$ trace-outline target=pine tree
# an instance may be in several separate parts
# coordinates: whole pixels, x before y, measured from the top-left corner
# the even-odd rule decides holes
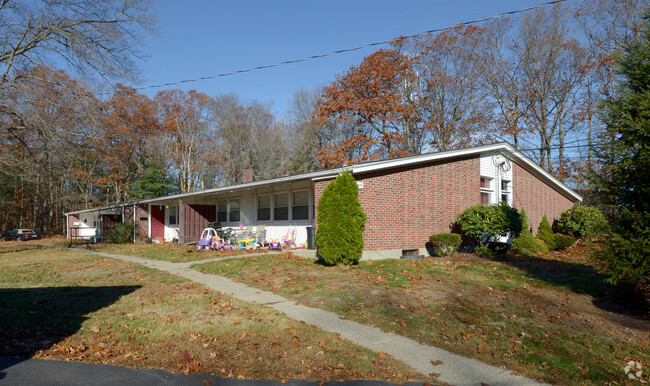
[[[538,227],[536,238],[541,240],[545,242],[549,249],[555,249],[555,236],[546,215],[544,215]]]
[[[350,171],[343,172],[325,188],[318,204],[318,210],[317,221],[318,225],[315,237],[316,248],[319,256],[329,265],[336,265],[340,263],[348,265],[356,263],[361,257],[363,246],[363,233],[365,226],[366,216],[358,199],[358,187]]]
[[[645,17],[645,32],[639,40],[627,48],[624,57],[619,58],[620,72],[622,80],[618,88],[617,97],[606,102],[608,114],[606,120],[607,128],[603,138],[605,146],[597,153],[602,169],[594,178],[595,185],[604,195],[606,201],[629,209],[634,212],[650,212],[650,41],[650,27],[648,23],[649,9]]]
[[[606,121],[607,129],[605,136],[606,146],[598,153],[603,170],[594,178],[595,185],[604,195],[605,200],[620,207],[621,211],[615,231],[619,234],[614,234],[598,255],[603,262],[610,281],[620,285],[633,293],[630,298],[639,299],[640,305],[650,312],[650,298],[643,294],[650,294],[650,38],[650,8],[646,8],[644,19],[644,33],[637,41],[626,48],[624,57],[619,58],[621,81],[618,88],[618,95],[606,103],[608,113]]]

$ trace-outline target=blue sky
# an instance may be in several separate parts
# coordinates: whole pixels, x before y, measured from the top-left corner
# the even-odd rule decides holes
[[[443,27],[543,3],[547,0],[358,0],[300,1],[278,0],[274,1],[250,0],[213,1],[207,0],[160,0],[154,3],[154,13],[159,25],[159,33],[146,39],[141,50],[148,56],[141,64],[142,82],[135,87],[146,86],[213,75],[345,49]],[[279,119],[285,114],[293,93],[302,88],[308,89],[333,82],[335,76],[360,63],[364,57],[386,45],[309,61],[241,74],[166,87],[140,90],[151,97],[164,88],[195,89],[212,96],[233,93],[248,101],[256,100],[271,105],[271,110]]]

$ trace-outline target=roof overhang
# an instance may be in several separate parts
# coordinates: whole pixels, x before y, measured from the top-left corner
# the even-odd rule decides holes
[[[574,202],[582,201],[582,197],[527,157],[522,153],[506,142],[484,145],[468,148],[430,153],[380,161],[375,161],[321,171],[281,177],[273,179],[210,189],[155,198],[127,203],[116,206],[69,212],[65,215],[85,213],[83,212],[108,211],[117,208],[141,204],[156,204],[165,205],[181,199],[249,190],[284,184],[289,184],[301,181],[319,181],[333,179],[344,170],[348,170],[354,175],[411,166],[439,161],[441,162],[458,158],[478,156],[482,153],[497,152],[524,168]]]

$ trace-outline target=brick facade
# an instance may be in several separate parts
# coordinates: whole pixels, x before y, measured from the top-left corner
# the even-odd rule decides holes
[[[469,206],[478,203],[480,199],[480,191],[479,156],[474,156],[445,162],[437,162],[423,165],[392,169],[355,176],[356,181],[363,184],[363,188],[359,190],[359,200],[367,215],[366,228],[364,234],[365,250],[408,249],[424,248],[429,236],[435,233],[449,232],[456,215]],[[315,181],[315,203],[319,200],[324,189],[331,180]]]
[[[149,221],[148,206],[144,205],[138,205],[136,213],[136,240],[142,240],[148,237],[149,229]],[[125,221],[133,222],[133,206],[126,206],[124,209],[124,215]]]
[[[546,215],[550,223],[559,218],[560,214],[564,211],[573,206],[573,201],[548,185],[525,169],[513,162],[513,206],[519,210],[525,209],[529,224],[535,234],[544,214]]]

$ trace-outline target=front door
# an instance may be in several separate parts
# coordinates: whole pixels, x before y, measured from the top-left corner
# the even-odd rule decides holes
[[[157,238],[159,237],[164,238],[165,211],[165,207],[161,205],[151,205],[151,238]]]

